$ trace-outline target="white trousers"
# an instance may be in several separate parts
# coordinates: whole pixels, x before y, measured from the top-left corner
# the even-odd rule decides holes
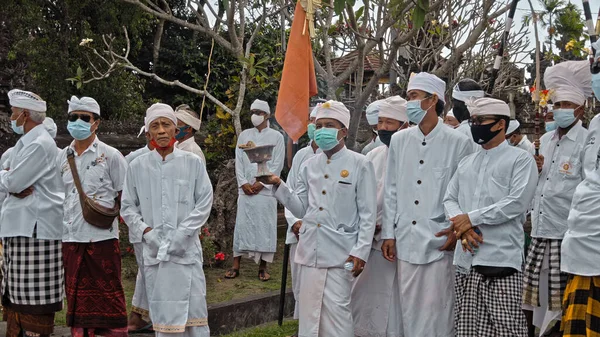
[[[301,266],[294,262],[295,254],[297,246],[297,243],[293,244],[290,244],[290,255],[289,259],[291,272],[292,286],[295,301],[295,305],[294,314],[293,318],[297,320],[299,317],[299,311],[300,289],[300,274]]]
[[[143,320],[149,321],[149,307],[144,276],[143,269],[144,269],[143,254],[143,243],[133,243],[136,260],[138,265],[138,270],[136,278],[136,282],[134,292],[132,299],[132,311],[141,315]]]
[[[302,265],[300,275],[301,281],[300,288],[299,333],[299,337],[354,337],[353,321],[350,306],[351,280],[351,273],[342,268],[315,268]]]
[[[411,337],[425,336],[430,337],[453,337],[455,333],[454,328],[454,311],[455,294],[454,285],[455,279],[452,255],[445,255],[442,259],[428,264],[418,265],[398,260],[398,274],[404,336]]]

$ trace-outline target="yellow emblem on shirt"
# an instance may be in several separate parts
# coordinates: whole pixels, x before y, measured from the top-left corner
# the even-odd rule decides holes
[[[340,175],[342,176],[340,177],[347,178],[349,175],[349,171],[345,170],[342,170]]]

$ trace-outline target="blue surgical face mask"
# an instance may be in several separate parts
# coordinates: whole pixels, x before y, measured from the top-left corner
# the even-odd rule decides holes
[[[600,99],[600,73],[596,74],[592,74],[592,89],[596,98],[599,99]]]
[[[418,125],[423,119],[426,114],[427,111],[422,109],[421,104],[422,100],[413,100],[407,102],[407,111],[406,111],[409,121],[413,123]]]
[[[24,134],[24,122],[23,125],[17,126],[17,120],[23,115],[24,111],[14,120],[11,120],[11,127],[14,133],[21,135]]]
[[[316,125],[314,123],[310,123],[309,125],[308,123],[308,127],[307,131],[309,139],[312,141],[314,140],[315,131],[316,129]]]
[[[338,132],[339,130],[335,128],[320,128],[315,131],[314,140],[319,148],[324,151],[328,151],[332,149],[339,144],[339,140],[337,138]]]
[[[175,136],[176,141],[177,140],[180,140],[186,136],[188,132],[188,128],[190,128],[190,126],[185,125],[187,126],[178,127],[178,132]]]
[[[556,130],[557,126],[555,121],[550,121],[545,123],[545,128],[546,132],[550,132]]]
[[[554,119],[559,128],[566,128],[573,124],[574,123],[576,118],[575,117],[574,113],[575,109],[553,109],[553,111]]]
[[[92,135],[91,128],[92,124],[84,121],[78,118],[75,122],[69,121],[67,127],[70,134],[74,139],[79,140],[83,140],[88,138]]]

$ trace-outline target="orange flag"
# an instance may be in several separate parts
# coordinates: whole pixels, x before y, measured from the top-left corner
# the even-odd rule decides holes
[[[307,131],[307,124],[309,113],[309,99],[318,93],[310,35],[305,11],[298,0],[296,7],[283,68],[275,114],[276,120],[283,128],[290,138],[295,142]]]

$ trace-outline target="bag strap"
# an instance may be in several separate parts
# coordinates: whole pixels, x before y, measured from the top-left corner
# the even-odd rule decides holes
[[[74,156],[74,150],[69,147],[68,146],[67,153],[67,160],[70,167],[73,179],[80,198],[80,202],[82,203],[82,208],[84,202],[87,197],[83,190],[78,172],[75,161]]]

